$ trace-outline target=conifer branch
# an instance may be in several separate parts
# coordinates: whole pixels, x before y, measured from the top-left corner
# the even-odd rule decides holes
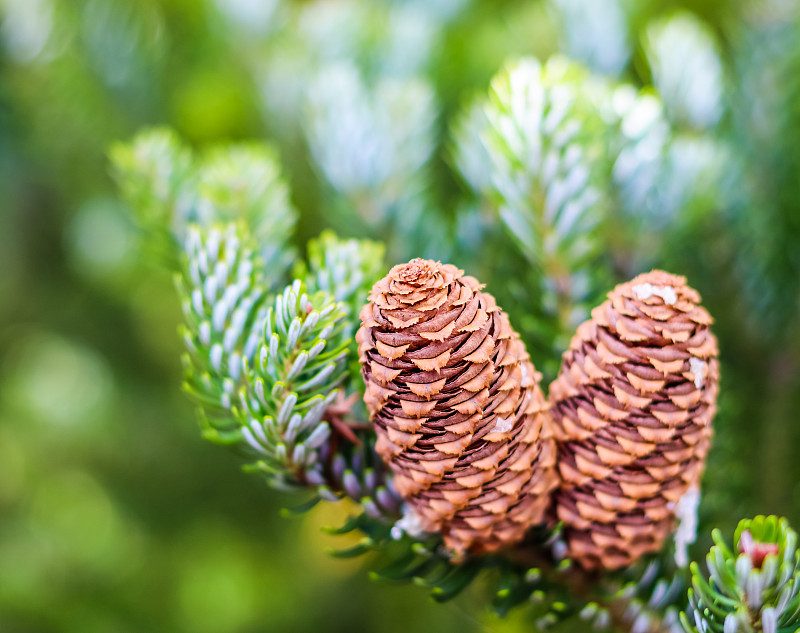
[[[339,305],[323,293],[307,294],[301,281],[296,280],[275,298],[273,304],[267,311],[261,344],[253,361],[244,368],[244,386],[239,393],[239,401],[234,411],[239,427],[240,436],[250,448],[256,461],[251,468],[263,471],[281,488],[305,484],[307,471],[322,467],[319,452],[329,439],[331,432],[330,424],[323,420],[326,408],[333,402],[346,371],[347,345],[342,338],[342,320],[344,313]]]
[[[584,68],[561,57],[555,57],[544,65],[531,58],[511,63],[492,80],[488,101],[483,102],[482,114],[472,106],[456,126],[455,162],[475,190],[490,200],[524,255],[539,273],[545,308],[558,323],[560,332],[568,332],[586,315],[592,284],[599,247],[598,230],[605,215],[603,187],[608,166],[603,160],[603,121],[592,99],[601,86],[592,85]],[[477,165],[488,160],[482,169]]]
[[[689,592],[690,609],[681,615],[681,623],[686,633],[790,633],[800,629],[800,553],[797,549],[797,533],[790,528],[786,519],[770,516],[760,516],[740,522],[734,536],[734,550],[729,549],[718,529],[712,533],[714,544],[706,558],[708,576],[702,573],[697,563],[692,563],[692,586]]]
[[[267,287],[263,261],[256,254],[252,239],[241,223],[231,223],[207,229],[190,225],[186,239],[183,274],[176,277],[176,285],[181,296],[185,322],[180,331],[187,351],[184,355],[184,388],[201,407],[205,438],[228,444],[239,439],[232,413],[245,378],[246,367],[251,364],[260,345],[266,314]]]
[[[110,152],[114,175],[150,245],[158,249],[173,269],[181,268],[180,251],[191,224],[203,227],[240,221],[251,234],[264,266],[268,288],[273,289],[285,283],[284,274],[294,258],[290,244],[297,215],[288,198],[288,189],[281,174],[277,155],[273,149],[263,144],[242,144],[215,148],[200,156],[195,155],[182,143],[174,132],[168,129],[155,129],[142,132],[129,142],[114,145]]]
[[[270,286],[274,288],[283,284],[283,274],[291,265],[295,258],[290,242],[298,216],[289,201],[288,188],[280,173],[278,158],[274,150],[265,145],[252,143],[215,148],[205,155],[197,166],[197,213],[202,223],[233,221],[239,220],[245,223],[264,263]]]

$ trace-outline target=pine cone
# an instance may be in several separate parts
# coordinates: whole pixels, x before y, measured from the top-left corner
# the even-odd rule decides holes
[[[371,289],[370,301],[361,312],[362,323],[357,338],[366,388],[365,400],[378,435],[376,449],[394,471],[394,484],[426,532],[442,532],[446,545],[458,554],[489,552],[522,540],[529,527],[543,521],[551,490],[556,486],[555,445],[550,433],[547,404],[538,385],[541,376],[534,370],[524,346],[491,295],[481,292],[482,285],[453,266],[416,258],[394,268]]]
[[[564,356],[560,374],[551,387],[550,396],[562,486],[556,495],[556,515],[564,524],[568,554],[585,568],[613,569],[626,566],[644,554],[658,551],[674,526],[676,504],[688,490],[698,487],[710,439],[719,377],[716,340],[709,329],[712,319],[700,305],[698,293],[684,284],[686,278],[655,270],[616,287],[608,296],[608,300],[592,311],[592,319],[581,325]]]

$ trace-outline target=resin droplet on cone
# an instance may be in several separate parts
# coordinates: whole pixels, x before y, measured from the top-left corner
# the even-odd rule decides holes
[[[608,296],[608,300],[592,311],[592,319],[581,325],[563,358],[560,374],[549,389],[562,485],[556,496],[556,515],[564,524],[568,555],[586,568],[616,569],[630,564],[646,553],[658,551],[675,526],[675,509],[683,494],[698,487],[709,445],[719,379],[717,341],[709,329],[712,319],[699,304],[699,294],[685,284],[686,278],[654,270],[616,287]]]
[[[493,551],[521,540],[530,526],[543,522],[551,490],[556,486],[554,443],[550,435],[547,405],[538,384],[539,377],[522,343],[491,295],[481,291],[482,285],[453,266],[427,260],[416,259],[393,268],[386,277],[376,283],[361,314],[362,324],[357,336],[366,389],[365,400],[378,435],[376,449],[392,468],[396,487],[427,532],[442,532],[446,545],[458,553]]]

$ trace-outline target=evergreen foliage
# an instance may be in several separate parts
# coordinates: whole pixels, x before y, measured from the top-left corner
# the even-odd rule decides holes
[[[213,149],[198,162],[194,178],[197,186],[196,197],[194,201],[196,221],[205,225],[213,221],[221,222],[241,220],[248,227],[269,275],[267,279],[270,284],[276,284],[295,259],[289,244],[296,224],[296,211],[292,208],[288,198],[288,189],[280,173],[278,158],[274,150],[259,144],[244,144],[231,147]]]
[[[242,437],[255,452],[258,459],[252,468],[265,471],[279,486],[289,486],[305,482],[308,469],[322,468],[318,450],[329,440],[331,429],[322,419],[326,408],[333,400],[346,373],[347,342],[342,339],[341,319],[344,315],[338,305],[321,292],[309,296],[298,279],[275,297],[274,303],[267,311],[261,343],[251,369],[244,367],[245,387],[239,394],[240,403],[236,411]]]
[[[266,281],[271,288],[280,283],[286,270],[294,260],[289,241],[293,234],[297,215],[288,199],[288,189],[280,173],[277,155],[273,149],[265,145],[243,144],[225,148],[213,148],[199,157],[193,154],[170,129],[153,129],[141,133],[129,144],[115,144],[110,151],[114,175],[120,186],[122,193],[135,211],[138,223],[164,251],[166,257],[174,256],[176,243],[184,239],[189,225],[193,223],[203,226],[219,223],[241,221],[255,241],[268,274]]]
[[[597,258],[599,242],[596,233],[604,214],[601,188],[604,184],[603,123],[593,102],[592,88],[585,69],[562,58],[552,58],[543,67],[536,59],[522,60],[494,78],[485,112],[490,128],[486,142],[489,153],[492,177],[490,192],[507,227],[532,265],[541,271],[544,287],[543,304],[556,315],[564,331],[574,328],[587,314],[578,307],[590,291],[589,264]]]
[[[184,357],[184,388],[201,405],[206,425],[205,437],[212,439],[230,437],[230,417],[244,381],[247,366],[252,364],[261,344],[267,311],[266,287],[263,262],[255,253],[249,234],[240,223],[233,223],[204,229],[196,226],[189,227],[186,239],[184,273],[176,279],[181,296],[185,324],[180,330],[187,351]]]
[[[742,520],[735,531],[733,551],[728,548],[719,530],[713,532],[714,545],[706,557],[708,577],[702,573],[697,563],[692,564],[692,587],[689,591],[690,610],[681,616],[681,622],[686,633],[708,632],[713,633],[789,633],[800,629],[800,554],[797,549],[797,534],[784,518],[759,516],[752,519]]]
[[[300,279],[305,279],[308,287],[314,290],[324,292],[339,302],[346,315],[342,322],[343,331],[342,338],[350,348],[348,392],[363,392],[364,388],[359,372],[357,351],[354,338],[358,323],[358,315],[373,284],[383,274],[385,246],[381,243],[368,240],[340,239],[331,231],[324,231],[318,238],[310,240],[308,244],[308,264],[299,261],[295,267],[295,276]]]
[[[344,558],[372,551],[385,579],[411,579],[430,588],[437,600],[451,599],[481,574],[498,573],[494,606],[501,615],[522,602],[538,603],[537,624],[544,627],[578,616],[599,629],[624,625],[635,631],[677,628],[675,605],[680,606],[682,575],[666,558],[652,557],[589,588],[579,567],[564,559],[558,530],[543,532],[516,552],[452,561],[437,534],[425,534],[394,489],[390,473],[374,452],[374,433],[365,422],[354,335],[369,288],[385,272],[383,243],[339,238],[328,230],[308,244],[308,262],[295,258],[290,240],[295,220],[273,151],[254,144],[218,148],[195,160],[170,131],[147,132],[111,153],[124,194],[137,209],[142,226],[185,238],[180,286],[185,314],[186,388],[201,406],[204,436],[234,447],[250,461],[247,470],[264,473],[273,486],[287,490],[311,489],[315,494],[307,504],[349,497],[361,507],[335,534],[358,530],[365,535],[356,546],[335,553]],[[705,190],[718,187],[723,153],[702,130],[720,123],[721,78],[712,36],[693,20],[679,15],[649,29],[647,51],[656,83],[669,96],[665,106],[655,93],[591,73],[586,67],[558,55],[543,64],[531,57],[511,62],[492,79],[488,95],[470,101],[452,123],[451,157],[479,204],[456,215],[457,224],[484,223],[483,208],[498,216],[529,267],[521,272],[533,301],[534,335],[549,346],[544,362],[552,361],[613,275],[654,259],[636,244],[651,239],[658,227],[675,228],[708,212]],[[427,221],[418,202],[430,150],[431,100],[413,84],[383,82],[370,89],[353,67],[339,66],[319,75],[306,110],[308,140],[318,168],[341,197],[337,214],[352,208],[370,225],[403,227],[416,245]],[[692,83],[663,51],[683,36],[719,79],[699,101],[680,97]],[[694,612],[708,613],[711,595],[700,592],[695,565]],[[274,294],[293,258],[295,281]],[[432,220],[424,241],[444,225]],[[688,535],[684,530],[675,548],[683,551]]]
[[[432,88],[424,81],[414,78],[384,78],[372,85],[368,84],[354,65],[343,62],[322,68],[309,87],[305,112],[305,129],[308,143],[316,165],[332,188],[339,194],[347,212],[355,211],[372,230],[396,232],[399,237],[413,244],[424,244],[427,237],[422,231],[428,210],[424,193],[429,184],[425,167],[434,151],[436,106]]]
[[[198,409],[203,438],[228,447],[300,513],[320,502],[319,518],[345,512],[337,557],[368,555],[373,577],[423,586],[440,602],[467,592],[460,607],[490,603],[503,622],[476,615],[474,626],[507,631],[525,629],[788,633],[799,630],[795,524],[798,516],[800,368],[800,228],[797,191],[800,154],[800,4],[795,0],[661,4],[611,0],[418,0],[365,3],[358,0],[238,1],[6,0],[1,28],[0,191],[7,207],[0,219],[0,326],[8,326],[0,350],[0,562],[8,577],[0,591],[0,630],[55,631],[159,628],[213,633],[254,630],[401,628],[409,607],[387,588],[363,600],[348,600],[359,577],[306,587],[306,577],[324,578],[323,550],[266,518],[275,500],[186,438],[177,388],[181,352],[184,388]],[[369,289],[391,266],[414,256],[449,262],[488,285],[549,385],[577,325],[614,285],[654,267],[674,271],[701,292],[720,344],[721,402],[697,508],[681,508],[681,523],[661,552],[620,571],[588,573],[566,555],[563,525],[534,528],[520,547],[454,562],[438,534],[423,534],[375,449],[376,437],[366,415],[355,334]],[[446,630],[451,611],[426,611],[422,628]],[[758,511],[786,514],[741,522],[731,547],[719,536]],[[298,608],[299,588],[319,595],[315,608]],[[711,545],[706,564],[686,563]],[[164,125],[119,142],[152,121]],[[110,147],[113,190],[104,153]]]
[[[329,440],[331,429],[322,419],[345,376],[349,337],[342,337],[343,308],[322,291],[309,295],[299,279],[273,297],[268,297],[264,261],[253,251],[252,238],[240,224],[236,223],[205,229],[190,225],[185,249],[186,257],[184,276],[178,278],[186,321],[182,333],[187,352],[184,359],[186,391],[200,404],[205,438],[223,444],[234,445],[256,460],[249,468],[266,472],[276,486],[289,487],[305,482],[308,470],[323,468],[318,449]]]

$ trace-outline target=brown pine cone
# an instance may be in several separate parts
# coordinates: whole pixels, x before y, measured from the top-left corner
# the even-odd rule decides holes
[[[629,565],[644,554],[657,551],[674,528],[677,503],[689,489],[696,493],[709,446],[719,378],[717,341],[709,329],[712,319],[699,304],[699,293],[685,285],[686,278],[654,270],[616,287],[608,296],[608,300],[592,311],[592,319],[581,325],[563,358],[560,374],[549,389],[562,485],[556,496],[556,515],[564,524],[568,555],[586,569],[614,569]]]
[[[522,540],[528,528],[544,520],[550,493],[557,483],[554,466],[555,446],[550,433],[547,404],[538,385],[541,376],[534,370],[524,346],[491,295],[481,291],[482,285],[453,266],[416,258],[409,263],[395,267],[371,289],[370,301],[361,312],[362,325],[356,337],[366,386],[365,401],[378,435],[376,449],[395,473],[394,483],[425,532],[442,532],[445,544],[459,555],[493,551]]]

